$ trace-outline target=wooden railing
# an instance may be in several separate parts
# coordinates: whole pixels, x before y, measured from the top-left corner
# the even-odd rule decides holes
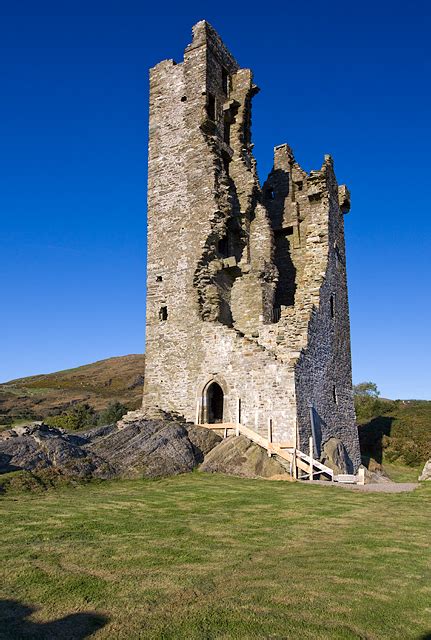
[[[311,455],[308,455],[296,448],[292,442],[272,442],[271,430],[269,428],[269,439],[265,438],[253,430],[241,424],[231,423],[218,423],[214,424],[201,424],[199,426],[218,431],[223,431],[225,437],[229,436],[229,431],[233,432],[237,435],[243,435],[263,448],[267,450],[269,456],[276,455],[289,462],[290,468],[290,473],[294,478],[298,477],[298,470],[305,472],[311,481],[316,476],[324,474],[333,480],[334,476],[333,470],[313,458],[312,451],[312,445],[310,449]]]

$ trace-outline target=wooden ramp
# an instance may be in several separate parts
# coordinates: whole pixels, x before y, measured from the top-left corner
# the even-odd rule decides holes
[[[288,462],[289,466],[290,475],[295,478],[306,478],[310,480],[323,476],[332,481],[363,484],[363,480],[362,473],[358,476],[349,475],[348,474],[335,476],[333,470],[320,462],[313,457],[313,449],[312,440],[310,437],[310,455],[306,454],[295,447],[294,443],[290,442],[272,442],[272,438],[266,438],[259,434],[255,431],[241,424],[233,423],[222,423],[196,425],[219,432],[222,431],[224,437],[231,435],[243,435],[263,448],[267,451],[269,456],[275,455]]]

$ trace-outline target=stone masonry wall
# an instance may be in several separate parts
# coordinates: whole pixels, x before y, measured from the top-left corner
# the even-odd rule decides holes
[[[351,390],[349,333],[342,219],[338,206],[338,193],[330,159],[326,159],[322,169],[307,176],[294,160],[288,145],[276,147],[274,169],[261,191],[251,145],[251,99],[258,92],[249,69],[241,69],[210,25],[203,21],[193,27],[193,42],[187,48],[181,65],[167,59],[150,72],[150,129],[148,195],[147,342],[144,407],[180,413],[188,420],[199,422],[207,418],[207,388],[216,380],[224,393],[223,422],[240,422],[266,436],[269,419],[275,441],[305,442],[310,429],[309,404],[313,402],[324,437],[337,433],[349,450],[353,466],[357,465],[358,455],[353,434],[354,418]],[[331,293],[335,293],[337,317],[328,322],[327,311]],[[335,384],[338,402],[333,402]]]

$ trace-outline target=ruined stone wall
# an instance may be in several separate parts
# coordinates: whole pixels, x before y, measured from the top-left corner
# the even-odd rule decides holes
[[[317,451],[332,436],[340,438],[348,450],[352,465],[356,469],[360,460],[352,390],[350,340],[343,215],[350,207],[348,190],[343,186],[338,187],[333,170],[332,159],[327,155],[320,170],[307,174],[297,164],[289,147],[284,145],[275,149],[274,168],[263,188],[274,230],[276,249],[275,260],[284,294],[288,291],[290,296],[281,307],[278,322],[260,329],[259,342],[275,352],[281,360],[295,367],[298,438],[298,447],[308,450],[308,439],[312,432],[310,408],[313,412]],[[277,255],[277,236],[283,238],[286,230],[288,242],[281,244]]]
[[[204,21],[193,27],[193,41],[186,50],[182,64],[164,61],[150,71],[150,128],[148,198],[147,344],[144,406],[178,413],[192,421],[202,421],[207,415],[205,390],[212,381],[218,381],[224,392],[223,421],[239,421],[265,436],[271,419],[274,440],[307,443],[310,430],[309,404],[313,402],[324,439],[335,433],[345,442],[355,467],[358,457],[351,392],[350,352],[343,230],[336,183],[329,156],[320,170],[307,175],[295,161],[287,144],[276,148],[274,168],[261,191],[251,145],[251,101],[257,90],[250,70],[240,68],[213,29]],[[335,295],[336,318],[328,318],[331,293]]]
[[[203,388],[213,379],[218,380],[225,391],[224,420],[237,420],[239,399],[242,423],[266,434],[269,416],[273,419],[274,427],[282,440],[293,440],[296,430],[293,368],[277,364],[275,356],[243,334],[255,331],[265,314],[270,315],[273,301],[272,233],[267,211],[257,202],[260,192],[249,142],[250,102],[254,88],[249,70],[240,70],[206,22],[195,26],[193,43],[186,50],[183,64],[164,61],[150,72],[150,132],[148,210],[147,324],[147,359],[144,406],[179,412],[189,420],[201,419]],[[224,112],[232,108],[229,145],[224,140]],[[222,68],[230,72],[228,97],[222,89]],[[208,95],[215,96],[215,113],[209,113]]]
[[[315,436],[315,448],[319,456],[323,444],[332,436],[341,440],[346,448],[351,462],[351,471],[356,471],[360,463],[360,455],[354,408],[352,386],[349,317],[348,307],[343,213],[340,208],[338,187],[333,171],[332,163],[328,158],[326,162],[325,177],[325,185],[321,193],[322,207],[325,210],[318,227],[322,231],[326,226],[327,234],[319,236],[325,252],[327,262],[325,272],[319,292],[319,302],[314,305],[308,325],[306,346],[302,351],[295,368],[296,391],[298,414],[298,432],[300,445],[304,450],[312,431],[310,409],[312,407]]]

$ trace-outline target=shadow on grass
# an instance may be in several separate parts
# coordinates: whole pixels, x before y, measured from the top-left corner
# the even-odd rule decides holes
[[[389,416],[379,416],[370,420],[368,423],[360,425],[358,430],[359,436],[361,454],[366,458],[372,457],[380,464],[382,463],[383,455],[383,438],[391,435],[391,429],[394,418]]]
[[[33,639],[47,640],[51,639],[74,640],[81,640],[90,636],[105,625],[109,621],[106,616],[94,613],[76,613],[70,614],[60,619],[44,623],[33,622],[27,619],[36,609],[13,600],[0,600],[0,640]]]

